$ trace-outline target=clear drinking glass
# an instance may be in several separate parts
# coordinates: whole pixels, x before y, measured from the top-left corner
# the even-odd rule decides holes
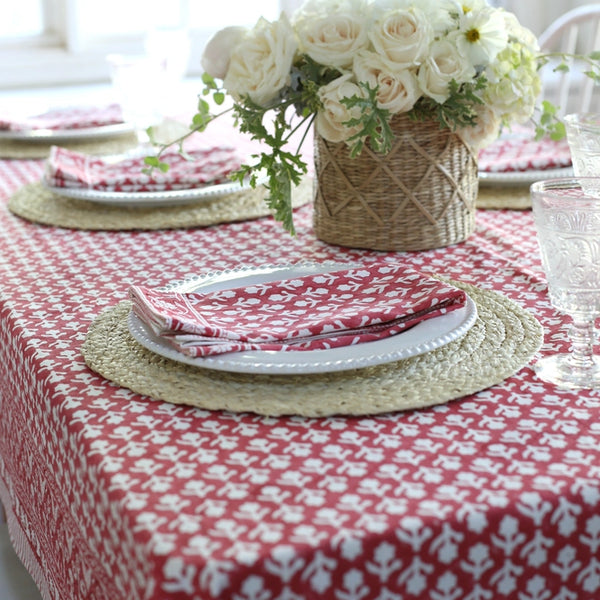
[[[600,177],[600,113],[574,113],[565,116],[564,120],[572,161],[574,173],[576,177],[595,178]],[[600,197],[600,188],[596,179],[587,179],[582,181],[587,193]]]
[[[159,63],[152,58],[144,55],[126,55],[112,54],[106,57],[110,67],[111,78],[118,102],[122,107],[124,119],[134,125],[139,143],[143,145],[148,144],[149,139],[146,131],[148,127],[158,125],[163,118],[161,101],[167,87],[167,83],[163,69]]]
[[[532,206],[544,271],[547,277],[550,301],[556,308],[570,317],[572,321],[570,331],[571,353],[553,355],[540,359],[533,367],[540,378],[561,387],[576,389],[587,389],[600,388],[600,358],[593,353],[595,338],[595,320],[600,314],[600,198],[590,195],[586,190],[596,185],[600,190],[600,178],[564,178],[537,182],[531,186]]]

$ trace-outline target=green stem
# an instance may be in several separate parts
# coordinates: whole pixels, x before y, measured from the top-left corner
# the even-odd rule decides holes
[[[159,150],[156,156],[160,158],[165,151],[172,146],[182,144],[190,136],[194,133],[204,130],[209,123],[222,116],[232,111],[233,106],[214,115],[210,115],[210,118],[203,123],[203,124],[192,127],[186,133],[167,143],[159,145]]]

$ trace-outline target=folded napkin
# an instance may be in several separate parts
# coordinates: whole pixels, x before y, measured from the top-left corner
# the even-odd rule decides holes
[[[144,157],[140,156],[126,159],[116,163],[98,157],[69,150],[61,147],[53,146],[46,162],[44,177],[46,184],[53,187],[80,188],[118,192],[150,192],[197,188],[205,185],[222,183],[228,181],[228,176],[240,167],[242,161],[235,148],[223,147],[204,148],[189,151],[185,157],[175,151],[164,154],[161,159],[171,166],[165,174],[155,168],[151,175],[144,174]]]
[[[184,354],[195,357],[249,350],[291,351],[320,350],[382,339],[402,332],[424,320],[439,316],[464,306],[467,297],[463,291],[429,277],[401,264],[380,262],[372,265],[212,292],[179,293],[132,286],[129,291],[133,312],[158,335]]]
[[[57,130],[83,129],[123,123],[123,115],[120,105],[112,104],[107,106],[99,107],[84,106],[59,108],[53,109],[39,115],[20,119],[0,118],[0,130],[5,130],[18,132],[25,131],[33,131],[42,129]]]
[[[571,166],[571,157],[567,140],[555,141],[546,138],[536,141],[534,130],[528,127],[513,127],[512,131],[505,132],[493,143],[479,152],[478,163],[480,172],[520,172],[532,170],[542,170],[562,168]]]

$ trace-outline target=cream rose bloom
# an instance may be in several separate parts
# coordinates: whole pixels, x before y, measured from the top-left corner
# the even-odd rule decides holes
[[[298,37],[301,51],[320,64],[341,69],[351,67],[354,55],[359,51],[367,47],[369,43],[364,15],[365,11],[364,3],[358,1],[344,2],[324,3],[313,11],[307,10],[301,12],[295,18],[294,24]],[[326,10],[329,5],[330,10]]]
[[[457,0],[418,0],[418,8],[425,13],[428,22],[432,28],[434,33],[434,37],[439,37],[444,36],[452,29],[457,28],[457,16],[461,14],[463,10],[462,3],[457,2]],[[374,0],[378,2],[382,0]]]
[[[353,72],[357,81],[368,83],[373,88],[378,86],[377,103],[380,108],[389,110],[393,114],[401,112],[407,112],[412,109],[420,95],[415,74],[412,70],[402,69],[394,69],[395,65],[384,59],[379,55],[373,52],[362,51],[354,60]]]
[[[487,146],[497,139],[500,131],[501,124],[501,120],[497,113],[489,107],[485,105],[477,105],[476,110],[477,116],[475,125],[462,128],[458,132],[463,141],[472,148],[474,153]]]
[[[455,45],[446,40],[439,40],[431,44],[430,54],[420,67],[418,73],[418,80],[420,88],[424,94],[441,104],[449,97],[449,85],[452,80],[461,83],[473,79],[476,73],[472,65],[458,50]]]
[[[433,38],[433,30],[425,14],[415,6],[407,9],[396,9],[379,13],[376,8],[374,15],[375,20],[369,34],[373,47],[377,53],[393,63],[398,67],[410,67],[419,65],[427,53],[429,45]]]
[[[356,108],[350,109],[345,105],[341,103],[341,99],[356,96],[364,96],[363,90],[352,80],[352,74],[345,74],[319,89],[319,96],[323,106],[316,115],[316,130],[322,137],[331,142],[345,142],[358,131],[360,127],[348,127],[342,124],[352,118],[360,118],[360,109]]]
[[[271,101],[275,99],[282,88],[289,84],[291,67],[297,51],[297,42],[292,28],[286,16],[284,13],[278,21],[270,22],[261,18],[253,29],[248,32],[234,48],[231,54],[228,71],[224,79],[224,87],[233,98],[237,100],[248,94],[252,100],[261,106],[268,106]]]
[[[248,30],[243,27],[234,26],[227,27],[219,31],[210,39],[205,47],[202,57],[201,62],[204,71],[216,79],[224,79],[228,70],[233,49],[241,40]]]

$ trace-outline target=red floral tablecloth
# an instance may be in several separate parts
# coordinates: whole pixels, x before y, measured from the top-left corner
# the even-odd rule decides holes
[[[130,285],[160,286],[192,274],[239,265],[331,259],[366,264],[384,255],[338,248],[314,240],[310,206],[296,213],[297,238],[290,238],[274,220],[266,219],[203,229],[142,232],[86,232],[34,225],[10,214],[4,207],[12,191],[42,176],[41,162],[4,160],[0,164],[0,365],[0,489],[15,547],[47,599],[76,600],[314,600],[596,600],[600,595],[600,392],[565,393],[539,381],[526,367],[500,385],[436,408],[365,418],[273,418],[205,411],[143,398],[106,381],[87,368],[79,352],[89,326],[100,311],[125,299]],[[479,211],[476,233],[466,242],[450,248],[402,255],[402,259],[415,268],[501,292],[535,313],[547,331],[543,353],[567,349],[562,317],[550,307],[529,212]]]

